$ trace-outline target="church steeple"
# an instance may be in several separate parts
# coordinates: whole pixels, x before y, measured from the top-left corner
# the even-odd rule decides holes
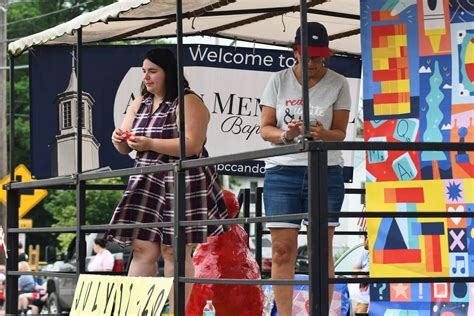
[[[94,105],[95,101],[91,94],[82,90],[82,98],[79,103],[77,91],[78,84],[76,72],[74,51],[72,54],[72,67],[68,85],[64,91],[58,94],[55,103],[57,105],[58,117],[58,132],[56,136],[56,141],[53,147],[53,174],[58,175],[65,175],[74,173],[76,164],[73,159],[70,159],[70,154],[75,152],[77,139],[77,121],[78,107],[81,106],[82,122],[81,130],[82,128],[83,170],[87,170],[94,169],[99,167],[98,151],[100,145],[93,133],[92,109]]]
[[[77,92],[77,78],[75,70],[75,68],[72,68],[72,71],[70,77],[69,83],[65,91],[63,92]]]
[[[72,69],[70,77],[69,83],[64,93],[69,92],[77,92],[77,78],[75,64],[75,59],[76,61],[74,50],[71,52],[72,58]]]

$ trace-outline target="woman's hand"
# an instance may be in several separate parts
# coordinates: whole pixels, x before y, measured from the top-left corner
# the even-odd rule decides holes
[[[336,141],[342,141],[345,139],[346,133],[349,117],[349,110],[335,110],[333,113],[333,117],[331,125],[329,128],[324,127],[321,122],[317,121],[315,125],[310,127],[310,133],[313,140]]]
[[[125,140],[124,133],[120,128],[116,128],[113,132],[111,138],[114,145],[118,145],[124,141]]]
[[[286,131],[286,138],[290,141],[303,134],[304,130],[302,121],[297,119],[293,119],[288,125],[288,129]]]
[[[128,140],[127,141],[128,146],[133,150],[135,150],[141,152],[146,151],[150,151],[152,147],[152,139],[149,138],[144,136],[130,136]]]
[[[311,126],[310,129],[310,133],[313,140],[326,140],[326,138],[325,136],[327,132],[327,130],[319,121],[318,123],[317,121],[316,126]]]

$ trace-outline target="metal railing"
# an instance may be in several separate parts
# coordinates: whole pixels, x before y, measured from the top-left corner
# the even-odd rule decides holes
[[[245,159],[249,156],[261,158],[282,154],[307,152],[312,166],[309,179],[310,191],[318,193],[309,195],[310,212],[306,214],[262,217],[261,198],[256,201],[256,217],[248,217],[218,220],[187,221],[182,219],[171,223],[127,224],[112,226],[116,228],[159,227],[174,227],[179,231],[184,232],[184,227],[189,226],[219,224],[241,224],[246,225],[271,221],[280,221],[300,219],[309,219],[308,233],[309,280],[280,280],[204,279],[184,277],[184,270],[175,279],[175,288],[186,283],[231,284],[242,284],[253,285],[258,284],[287,285],[304,284],[309,285],[312,305],[312,315],[326,315],[329,307],[327,301],[328,284],[333,283],[357,283],[363,281],[371,283],[394,282],[394,278],[369,278],[345,279],[329,278],[327,256],[327,221],[329,216],[337,215],[327,211],[327,150],[364,150],[449,151],[474,151],[474,143],[404,143],[364,142],[324,142],[304,140],[300,143],[249,153],[178,162],[174,164],[155,166],[134,170],[136,174],[167,170],[174,170],[176,179],[179,173],[189,168]],[[86,179],[101,179],[133,174],[133,168],[91,174],[57,178],[25,183],[13,182],[5,186],[8,191],[8,214],[18,214],[18,197],[22,189],[57,187],[65,186],[70,188],[72,184],[81,184],[81,190],[86,191]],[[111,225],[87,225],[78,223],[77,227],[53,228],[46,227],[23,229],[18,228],[18,223],[11,222],[11,215],[7,232],[9,240],[14,241],[18,233],[73,231],[80,232],[83,236],[86,232],[101,231],[111,228]],[[395,217],[474,217],[474,213],[462,213],[416,212],[412,213],[374,212],[365,213],[359,212],[343,212],[337,213],[339,217]],[[17,252],[9,241],[9,253],[7,279],[7,291],[12,294],[7,302],[7,313],[14,313],[16,309],[17,277],[23,274],[37,274],[39,273],[25,273],[16,271]],[[409,278],[397,277],[395,282],[473,282],[474,277],[443,277]],[[75,274],[43,272],[38,274],[45,276],[77,277],[86,271],[81,270],[85,263],[85,257],[78,252],[78,267]],[[177,256],[175,264],[183,267],[184,257],[176,250]],[[82,194],[77,194],[77,205],[83,205],[86,197]],[[257,262],[261,263],[261,255],[257,250],[262,248],[257,239],[256,254]],[[184,212],[184,205],[178,205],[174,212]],[[245,198],[244,191],[244,211],[248,206],[249,197]],[[77,213],[84,218],[85,209],[81,208]],[[258,227],[262,225],[257,225],[256,230],[257,237],[263,232]],[[180,312],[178,306],[177,315],[184,315],[184,307]],[[176,299],[180,303],[185,295],[179,295]],[[355,189],[353,193],[363,193],[363,189]],[[178,185],[179,191],[184,188]],[[77,242],[83,244],[84,240]],[[180,246],[184,249],[184,244]]]
[[[184,283],[245,284],[261,284],[284,285],[307,284],[309,288],[310,315],[328,315],[328,287],[330,283],[387,282],[396,281],[392,278],[373,278],[343,279],[329,278],[328,273],[327,247],[328,217],[332,214],[327,211],[327,150],[387,150],[410,151],[474,151],[474,143],[438,143],[332,142],[311,141],[307,138],[297,144],[289,145],[263,150],[210,158],[186,160],[184,156],[184,103],[179,101],[180,121],[180,159],[175,163],[162,165],[83,174],[82,169],[82,141],[77,141],[76,154],[78,158],[76,167],[77,173],[68,177],[58,177],[25,183],[19,182],[12,182],[6,185],[7,193],[7,238],[8,242],[7,279],[7,290],[6,310],[7,314],[16,314],[18,299],[18,276],[33,273],[17,272],[18,252],[18,233],[27,233],[76,232],[77,273],[33,272],[45,276],[56,276],[74,278],[85,272],[85,233],[111,228],[111,225],[85,225],[85,192],[89,189],[87,181],[91,180],[151,173],[161,171],[174,171],[176,203],[174,213],[175,222],[145,224],[150,227],[174,227],[175,233],[173,242],[175,267],[174,284],[174,303],[176,315],[185,315],[184,290]],[[309,171],[309,193],[309,213],[286,216],[261,217],[261,201],[256,207],[257,217],[220,220],[185,221],[184,189],[185,171],[191,168],[229,162],[241,161],[302,152],[308,153]],[[184,277],[185,226],[220,224],[241,224],[260,223],[270,221],[284,221],[292,219],[308,219],[308,233],[309,277],[308,281],[294,280],[278,280],[204,279]],[[76,192],[77,221],[75,227],[54,228],[48,227],[25,229],[18,228],[18,212],[21,190],[36,188],[74,188]],[[309,117],[307,70],[307,25],[307,1],[300,0],[301,29],[302,33],[303,97],[303,117],[306,128],[304,135],[308,135]],[[10,57],[10,176],[14,179],[15,161],[14,157],[15,115],[15,57]],[[402,217],[422,217],[426,216],[439,217],[474,217],[474,213],[466,213],[446,214],[430,212],[422,213],[405,213],[381,212],[374,213],[348,212],[337,215],[341,217]],[[182,42],[182,21],[183,17],[181,0],[176,0],[178,78],[179,99],[183,101],[184,91],[183,85]],[[78,100],[82,99],[82,28],[76,31],[77,39],[76,49],[77,93]],[[404,278],[397,277],[396,282],[447,282],[454,281],[467,282],[474,281],[473,277],[421,278]],[[143,223],[142,224],[114,225],[113,228],[131,228],[144,227]],[[79,105],[76,120],[76,126],[82,126],[82,110]],[[82,128],[78,128],[77,140],[81,140]]]

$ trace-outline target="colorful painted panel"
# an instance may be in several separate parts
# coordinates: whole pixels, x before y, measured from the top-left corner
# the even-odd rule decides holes
[[[364,93],[363,98],[365,125],[365,141],[414,142],[472,142],[474,138],[474,5],[473,1],[451,0],[362,0],[361,5],[362,45],[364,73]],[[400,152],[368,151],[367,156],[368,181],[410,181],[424,179],[447,179],[472,177],[474,173],[474,153],[424,152]]]
[[[448,218],[395,218],[368,219],[368,229],[371,254],[371,265],[370,276],[375,277],[419,277],[430,276],[437,277],[458,276],[465,277],[474,275],[474,219],[458,217]],[[367,211],[406,212],[450,212],[455,213],[474,212],[474,179],[431,180],[367,183]],[[465,283],[399,284],[372,284],[370,292],[371,298],[370,315],[474,315],[474,304],[468,304],[474,300],[474,286]]]
[[[474,285],[465,283],[426,283],[420,284],[398,283],[387,284],[372,284],[370,290],[371,302],[370,311],[370,315],[405,316],[449,316],[474,315],[474,306],[468,302],[474,301]]]
[[[374,277],[397,277],[402,275],[408,277],[434,276],[432,277],[463,276],[474,275],[474,219],[468,218],[384,218],[368,220],[369,238],[372,259],[370,275]],[[410,212],[474,212],[474,179],[459,179],[455,180],[428,180],[416,181],[368,183],[367,188],[367,207],[367,211]]]
[[[364,115],[364,137],[366,141],[411,142],[474,142],[474,2],[470,0],[361,0],[361,24],[364,85],[363,95]],[[412,212],[474,212],[474,152],[455,151],[406,152],[368,151],[367,156],[367,194],[367,211]],[[469,218],[396,218],[368,219],[368,225],[371,254],[371,277],[419,277],[474,276],[474,220]],[[431,284],[372,284],[370,312],[374,315],[474,315],[474,297],[473,286],[465,283],[435,283]]]

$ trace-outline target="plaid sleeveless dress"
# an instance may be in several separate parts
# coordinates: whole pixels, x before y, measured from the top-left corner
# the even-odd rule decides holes
[[[130,176],[127,188],[112,217],[111,224],[172,222],[174,217],[174,180],[173,171]],[[186,220],[224,219],[228,216],[223,194],[214,166],[207,166],[190,169],[186,171]],[[177,102],[168,102],[162,103],[155,113],[150,113],[153,102],[153,95],[149,94],[144,97],[134,120],[131,132],[136,135],[154,138],[170,139],[180,137],[176,119]],[[133,239],[157,242],[166,245],[172,245],[173,227],[164,227],[162,228],[118,229],[109,230],[106,234],[107,240],[113,240],[123,245],[130,244]],[[223,225],[217,226],[194,226],[185,228],[187,243],[202,243],[207,241],[207,237],[218,235],[224,231]],[[151,151],[138,152],[135,161],[135,167],[169,163],[174,162],[177,158]],[[207,150],[203,147],[201,154],[190,158],[199,158],[208,156]],[[194,92],[187,90],[186,94]]]

